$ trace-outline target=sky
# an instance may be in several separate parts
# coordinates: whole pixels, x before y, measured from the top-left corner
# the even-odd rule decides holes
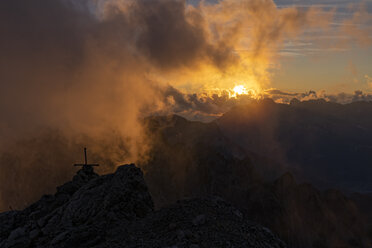
[[[24,123],[33,128],[44,126],[74,130],[79,134],[82,130],[96,134],[101,132],[102,127],[120,130],[135,139],[142,134],[138,129],[138,119],[155,112],[165,114],[182,112],[182,107],[221,115],[227,108],[220,108],[222,100],[230,106],[230,98],[238,96],[233,90],[236,86],[244,94],[254,98],[269,97],[281,102],[290,102],[288,96],[304,99],[322,97],[339,101],[358,99],[372,99],[364,94],[371,92],[372,80],[372,5],[372,1],[328,1],[214,0],[53,0],[2,0],[0,4],[0,75],[0,138],[5,140],[11,136],[24,135]]]
[[[351,0],[274,0],[278,9],[292,8],[293,7],[305,10],[312,7],[334,12],[334,16],[329,22],[329,27],[303,27],[303,30],[294,36],[284,40],[279,52],[278,53],[280,57],[275,60],[272,65],[267,68],[270,74],[270,83],[264,85],[265,88],[272,88],[294,92],[303,92],[311,90],[319,91],[324,90],[330,93],[353,92],[356,90],[361,90],[365,92],[372,92],[371,73],[372,75],[372,34],[371,30],[372,20],[372,1]],[[187,1],[196,6],[201,1],[195,0]],[[362,33],[366,36],[363,39],[356,37]],[[207,3],[214,4],[219,1],[211,0]],[[347,31],[351,26],[355,31]]]
[[[332,50],[332,47],[322,47],[317,41],[321,40],[335,43],[340,39],[348,39],[347,35],[331,34],[313,35],[312,36],[300,37],[294,41],[288,41],[282,51],[284,57],[280,70],[276,71],[273,82],[273,87],[279,88],[285,90],[303,91],[306,90],[319,90],[324,89],[330,92],[349,92],[357,89],[367,91],[372,91],[371,85],[369,85],[372,72],[372,48],[369,42],[360,46],[356,45],[350,45],[337,49]],[[350,18],[354,13],[350,5],[360,3],[365,3],[365,9],[370,16],[372,15],[372,1],[352,1],[348,0],[340,1],[335,0],[311,1],[284,1],[277,0],[276,2],[279,7],[293,6],[306,6],[317,5],[328,8],[336,8],[335,19],[332,28],[348,25],[342,22],[345,18]],[[353,25],[371,25],[371,20],[366,23],[353,23]],[[372,38],[371,32],[368,37]]]

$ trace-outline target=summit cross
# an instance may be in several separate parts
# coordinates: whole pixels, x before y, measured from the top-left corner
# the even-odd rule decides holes
[[[87,159],[87,148],[84,148],[84,153],[85,163],[83,164],[74,164],[74,166],[82,166],[84,170],[85,169],[93,168],[93,166],[99,166],[99,164],[88,164]]]

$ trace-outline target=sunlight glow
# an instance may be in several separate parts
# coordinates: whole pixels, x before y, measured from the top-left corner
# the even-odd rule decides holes
[[[233,88],[233,93],[234,91],[235,95],[239,95],[248,94],[248,91],[245,86],[241,85],[238,85]]]
[[[254,79],[245,79],[243,80],[235,80],[235,82],[223,82],[219,85],[226,87],[220,87],[206,88],[202,90],[203,94],[208,95],[206,96],[212,97],[217,96],[222,97],[224,96],[229,98],[242,99],[246,100],[251,99],[261,99],[263,95],[263,90],[259,86]]]

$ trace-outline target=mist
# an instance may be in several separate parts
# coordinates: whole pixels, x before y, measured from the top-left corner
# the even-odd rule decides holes
[[[305,28],[314,27],[326,28],[333,15],[332,11],[326,11],[316,8],[301,10],[290,8],[278,9],[273,1],[223,1],[213,4],[203,2],[193,6],[183,1],[159,0],[122,1],[48,0],[5,0],[0,2],[0,112],[0,209],[19,208],[46,192],[52,192],[57,184],[72,176],[73,168],[65,167],[81,158],[82,147],[87,146],[92,159],[103,164],[99,169],[102,173],[110,171],[119,164],[144,160],[152,143],[146,136],[141,121],[145,116],[156,113],[167,114],[176,112],[169,95],[177,93],[177,87],[187,84],[191,90],[206,90],[217,88],[230,87],[238,80],[250,81],[253,87],[260,89],[270,85],[270,68],[278,59],[278,53],[285,40],[301,34]],[[195,104],[198,97],[194,95],[195,102],[190,105],[186,100],[179,110],[185,107],[205,116],[217,116],[234,104]],[[248,43],[243,38],[247,33],[250,37]],[[178,99],[185,99],[180,91]],[[219,95],[215,100],[222,101]]]

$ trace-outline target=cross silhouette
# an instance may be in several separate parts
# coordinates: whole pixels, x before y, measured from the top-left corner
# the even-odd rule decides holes
[[[99,166],[99,164],[88,164],[87,159],[87,148],[84,148],[84,153],[85,163],[83,164],[74,164],[74,166],[82,166],[84,170],[85,169],[93,169],[93,166]]]

